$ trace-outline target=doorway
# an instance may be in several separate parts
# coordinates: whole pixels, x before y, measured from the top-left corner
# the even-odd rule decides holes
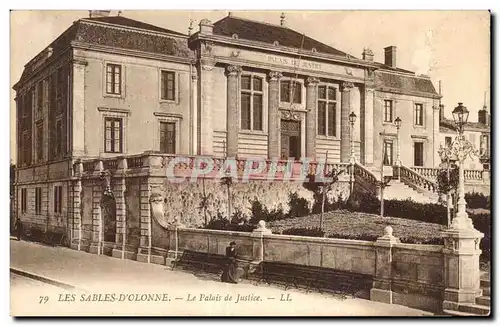
[[[288,120],[281,120],[281,158],[284,159],[292,158],[296,159],[300,159],[301,155],[301,126],[300,121]]]
[[[424,151],[423,150],[424,146],[423,142],[414,142],[414,166],[423,166],[423,155]]]

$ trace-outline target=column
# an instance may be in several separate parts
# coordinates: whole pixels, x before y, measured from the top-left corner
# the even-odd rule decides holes
[[[393,303],[392,290],[391,286],[392,280],[392,248],[395,244],[399,243],[399,239],[393,236],[393,231],[392,227],[388,226],[384,230],[384,236],[378,238],[374,244],[376,253],[375,272],[372,288],[370,291],[370,300],[391,304]]]
[[[69,141],[73,143],[67,150],[72,150],[72,156],[80,156],[85,154],[85,127],[84,123],[85,119],[85,67],[88,62],[81,60],[73,60],[72,65],[72,83],[70,87],[72,90],[71,94],[72,104],[72,110],[69,110],[67,114],[72,115],[71,122],[67,129],[69,136],[68,135]]]
[[[231,65],[227,67],[227,138],[226,156],[232,158],[236,158],[238,153],[238,134],[239,130],[238,107],[238,95],[239,91],[238,86],[238,81],[242,68],[238,66]]]
[[[314,160],[316,155],[316,134],[317,112],[317,84],[319,83],[319,79],[314,77],[309,77],[306,82],[306,111],[307,109],[306,118],[306,157]]]
[[[94,253],[99,255],[102,254],[102,242],[103,236],[102,231],[101,200],[103,189],[101,180],[96,179],[93,180],[92,193],[92,239],[91,244],[89,250],[90,253]]]
[[[269,74],[268,112],[268,157],[271,159],[278,159],[280,156],[279,144],[280,134],[279,135],[280,126],[279,103],[280,103],[279,92],[279,81],[282,76],[280,72],[271,71]]]
[[[374,124],[373,120],[374,110],[374,89],[369,88],[365,88],[365,95],[364,118],[364,165],[369,166],[373,164],[374,138]]]
[[[343,82],[341,86],[341,93],[342,91],[341,100],[341,162],[345,163],[349,163],[350,153],[350,125],[349,121],[350,107],[350,89],[353,88],[353,84],[350,82]]]

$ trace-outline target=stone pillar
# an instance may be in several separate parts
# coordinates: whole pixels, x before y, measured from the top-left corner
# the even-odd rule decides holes
[[[319,79],[314,77],[310,77],[307,79],[306,92],[306,111],[307,109],[306,118],[306,156],[307,158],[315,160],[316,152],[316,135],[317,113],[317,84],[319,83]]]
[[[72,224],[72,228],[70,248],[77,250],[82,250],[82,218],[81,214],[82,210],[82,183],[81,176],[83,172],[83,163],[78,161],[75,165],[75,175],[78,179],[73,183],[73,191],[71,192],[72,196],[70,199],[72,206],[71,211],[73,220]]]
[[[102,181],[98,179],[93,181],[92,192],[92,241],[89,250],[90,253],[94,253],[99,255],[102,254],[102,245],[103,237],[102,222],[101,201],[103,190],[102,185]]]
[[[378,238],[376,242],[375,242],[376,258],[375,274],[372,288],[370,292],[370,300],[391,304],[393,303],[392,292],[392,246],[399,243],[399,239],[392,235],[393,231],[392,227],[388,226],[384,230],[384,236]]]
[[[238,141],[239,125],[238,98],[239,89],[238,87],[239,77],[242,70],[240,66],[231,65],[227,67],[227,119],[227,139],[226,156],[232,158],[236,158],[238,153]]]
[[[268,82],[269,86],[268,99],[268,157],[271,159],[276,159],[280,158],[280,146],[279,142],[280,136],[280,123],[279,105],[280,101],[279,92],[279,81],[283,75],[279,72],[271,71],[269,74],[269,78]]]
[[[480,242],[484,235],[473,228],[466,228],[460,229],[452,227],[452,228],[441,233],[444,240],[444,278],[445,288],[443,306],[443,310],[459,310],[458,307],[462,304],[468,304],[475,303],[476,297],[481,296],[480,281],[479,259],[481,252],[479,248]]]
[[[117,258],[126,259],[134,259],[134,252],[127,249],[127,231],[128,233],[127,223],[126,190],[126,180],[125,176],[128,168],[126,158],[121,158],[118,163],[118,166],[115,175],[119,178],[115,186],[116,202],[116,247],[112,251],[112,256]]]
[[[253,245],[253,253],[252,255],[253,259],[250,263],[249,270],[248,268],[247,274],[251,274],[255,272],[261,262],[264,261],[264,240],[263,242],[264,235],[272,234],[271,230],[266,228],[265,220],[260,220],[257,227],[251,234]]]
[[[374,89],[369,88],[365,88],[365,95],[364,118],[364,165],[369,166],[373,165],[374,138],[374,93]]]
[[[145,178],[141,178],[140,187],[140,233],[141,231],[140,240],[140,247],[138,250],[137,260],[143,262],[150,262],[151,255],[152,239],[151,237],[152,233],[152,229],[150,205],[151,185],[148,177],[143,177]]]
[[[72,124],[67,127],[68,137],[67,141],[72,143],[67,150],[72,152],[72,156],[80,156],[85,154],[85,124],[84,126],[85,119],[85,69],[87,62],[83,60],[73,60],[72,65],[72,84],[70,85],[71,89],[72,109],[68,111],[72,118],[71,117]]]
[[[342,91],[341,100],[341,162],[345,163],[349,163],[350,153],[350,125],[349,121],[350,107],[350,89],[353,88],[353,84],[350,82],[343,82],[341,86],[341,93]]]

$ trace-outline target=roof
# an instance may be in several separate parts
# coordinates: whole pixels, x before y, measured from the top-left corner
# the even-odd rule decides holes
[[[482,123],[476,122],[467,122],[464,127],[465,132],[466,131],[467,131],[490,132],[491,128],[491,126]],[[441,120],[440,123],[440,132],[456,132],[456,126],[454,121],[450,119],[446,119]]]
[[[187,44],[187,38],[182,34],[148,24],[139,22],[122,16],[115,16],[111,17],[105,17],[87,18],[76,21],[64,32],[58,37],[26,65],[19,82],[26,81],[31,73],[33,64],[37,57],[43,54],[47,48],[52,48],[52,57],[56,58],[71,46],[72,42],[79,42],[94,45],[100,45],[125,49],[136,50],[152,53],[166,55],[188,58],[192,56]],[[131,29],[126,29],[131,27],[154,32],[168,33],[172,35],[163,35],[151,33],[146,33]],[[120,26],[125,28],[113,28],[107,24]]]
[[[256,41],[272,44],[277,40],[280,45],[299,49],[312,50],[314,47],[318,52],[347,57],[347,54],[341,51],[311,38],[289,28],[282,26],[259,22],[232,16],[228,16],[214,23],[213,34],[231,37],[236,33],[239,39],[243,39],[247,40]]]
[[[187,35],[174,31],[153,25],[143,22],[135,20],[122,16],[108,16],[106,17],[102,17],[84,18],[87,20],[106,23],[128,27],[136,28],[156,32],[167,33],[182,36],[187,36]]]
[[[412,75],[406,75],[388,72],[376,71],[375,74],[375,84],[378,89],[385,89],[389,91],[393,90],[397,90],[406,93],[413,94],[411,93],[420,94],[427,94],[433,97],[440,97],[430,79]]]

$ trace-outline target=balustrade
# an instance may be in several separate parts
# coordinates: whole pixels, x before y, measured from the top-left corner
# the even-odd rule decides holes
[[[403,182],[411,184],[420,188],[434,193],[438,193],[438,188],[437,183],[425,177],[412,169],[402,165],[400,171],[400,176]]]

